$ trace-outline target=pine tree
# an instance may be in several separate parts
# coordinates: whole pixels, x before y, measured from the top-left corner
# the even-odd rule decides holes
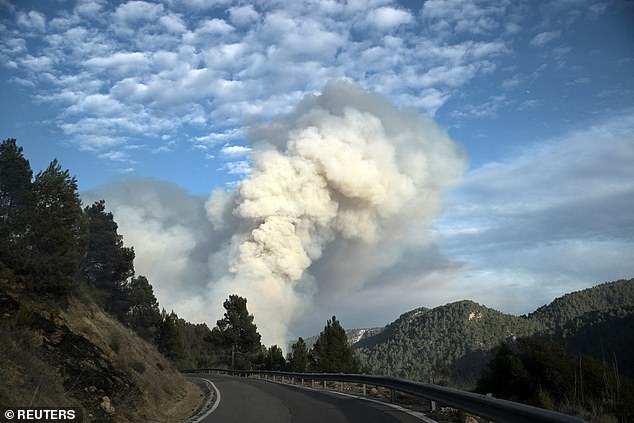
[[[308,371],[309,360],[308,353],[308,349],[306,344],[303,338],[299,337],[297,342],[293,343],[291,347],[291,352],[288,359],[291,371],[303,373]]]
[[[324,329],[320,334],[318,339],[311,350],[310,356],[313,369],[320,372],[332,372],[355,373],[359,371],[359,363],[354,351],[347,341],[347,337],[345,331],[337,320],[334,315],[331,320],[328,320]]]
[[[233,368],[246,369],[251,367],[256,356],[260,350],[261,342],[260,344],[261,336],[257,331],[257,327],[253,322],[254,316],[249,314],[246,305],[248,299],[235,295],[230,295],[229,299],[225,301],[223,305],[226,310],[223,318],[217,321],[217,326],[212,329],[210,340],[222,353],[226,357],[225,361],[227,365]]]
[[[265,369],[276,371],[282,371],[286,369],[286,361],[283,356],[282,350],[276,345],[272,345],[267,351],[267,357],[265,365]]]
[[[146,277],[142,276],[134,277],[127,285],[126,294],[126,305],[127,311],[124,317],[125,323],[146,340],[154,343],[161,325],[162,321],[161,313],[159,311],[158,302],[154,294],[153,289]]]
[[[178,321],[179,319],[176,313],[172,312],[168,314],[164,309],[162,312],[162,322],[158,333],[157,346],[159,351],[167,358],[174,363],[177,363],[186,356],[186,349],[182,331],[179,328]]]
[[[54,160],[47,169],[37,174],[33,184],[36,202],[35,218],[33,222],[33,230],[30,235],[33,252],[29,265],[32,271],[33,289],[40,291],[45,291],[57,294],[68,294],[74,287],[80,261],[84,253],[86,240],[85,223],[81,207],[81,202],[77,189],[77,182],[75,177],[71,177],[68,170],[63,170],[58,162]]]
[[[10,138],[0,143],[0,267],[3,265],[11,269],[18,274],[24,274],[27,258],[30,254],[30,240],[29,235],[32,230],[31,222],[35,208],[35,198],[32,183],[32,171],[29,161],[23,157],[23,147],[18,147],[15,139]]]
[[[97,297],[102,297],[100,303],[111,313],[123,321],[131,305],[128,298],[127,280],[134,275],[133,261],[135,256],[133,248],[124,247],[122,237],[117,231],[118,226],[113,217],[112,213],[105,211],[105,202],[101,200],[83,209],[87,221],[88,231],[88,240],[87,249],[80,266],[80,277],[98,291]]]

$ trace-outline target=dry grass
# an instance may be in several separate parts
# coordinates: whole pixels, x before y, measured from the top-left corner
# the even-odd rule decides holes
[[[72,299],[64,309],[41,303],[5,288],[0,280],[0,307],[4,308],[0,320],[0,376],[4,382],[0,386],[0,404],[6,406],[84,406],[85,421],[144,422],[178,422],[188,417],[202,399],[200,388],[188,381],[151,345],[144,341],[93,303],[87,303]],[[108,414],[101,405],[105,395],[114,408],[114,413]]]

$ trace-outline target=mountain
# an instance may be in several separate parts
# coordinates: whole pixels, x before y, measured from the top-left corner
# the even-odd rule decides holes
[[[530,319],[540,321],[548,328],[552,330],[562,327],[573,320],[581,318],[588,313],[607,311],[613,311],[618,313],[620,309],[634,306],[634,279],[606,283],[558,297],[549,304],[541,307],[529,315]]]
[[[450,377],[450,367],[455,361],[468,354],[480,351],[488,351],[507,338],[525,336],[542,328],[538,324],[523,317],[508,315],[468,300],[464,300],[431,309],[420,308],[401,315],[396,321],[387,326],[385,330],[374,336],[362,340],[354,345],[359,353],[363,364],[367,365],[374,373],[389,375],[417,380],[437,382]]]
[[[525,316],[516,316],[503,313],[468,300],[460,301],[431,309],[419,308],[403,314],[378,334],[365,338],[354,344],[364,365],[369,367],[372,373],[390,375],[428,382],[447,383],[463,388],[472,387],[491,357],[491,350],[505,340],[532,335],[539,335],[562,344],[572,352],[591,355],[610,360],[614,357],[620,369],[629,372],[632,365],[632,333],[631,329],[634,304],[634,279],[606,283],[587,289],[565,295]],[[602,342],[587,342],[590,335]]]
[[[82,410],[85,422],[102,422],[151,421],[172,422],[181,421],[188,417],[200,399],[201,390],[186,380],[157,350],[104,311],[89,299],[72,297],[60,303],[59,299],[29,294],[15,284],[10,274],[4,273],[0,276],[0,378],[3,382],[0,386],[0,404],[7,406],[76,407]]]

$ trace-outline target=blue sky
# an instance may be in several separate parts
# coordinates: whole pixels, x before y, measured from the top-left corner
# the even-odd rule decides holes
[[[626,1],[558,0],[557,1],[0,1],[0,78],[4,101],[0,105],[0,135],[17,139],[37,172],[55,156],[75,174],[87,200],[104,195],[114,209],[124,210],[136,197],[125,190],[156,190],[157,202],[168,209],[167,190],[195,209],[217,187],[230,189],[249,175],[251,145],[245,129],[291,111],[307,94],[318,94],[329,81],[344,78],[386,98],[395,106],[429,116],[468,154],[468,164],[461,183],[444,195],[443,212],[434,220],[434,245],[424,253],[441,258],[430,265],[438,282],[423,283],[400,261],[383,274],[397,275],[390,291],[371,281],[341,294],[336,301],[351,325],[376,325],[414,306],[435,305],[466,296],[510,312],[523,313],[571,289],[634,274],[634,5]],[[172,287],[157,274],[154,279],[160,301],[192,319],[187,298],[171,302]],[[317,304],[314,319],[298,318],[294,332],[314,330],[332,312]],[[141,256],[143,249],[157,250],[146,238],[127,234]],[[203,240],[184,250],[184,266],[193,267],[190,251],[202,249]],[[137,270],[150,274],[156,263],[139,256]],[[194,229],[191,222],[170,229],[174,238]],[[368,304],[380,311],[368,318]]]

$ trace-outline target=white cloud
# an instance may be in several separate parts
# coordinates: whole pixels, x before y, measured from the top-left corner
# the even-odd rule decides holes
[[[187,29],[185,22],[178,16],[173,14],[169,14],[160,17],[159,21],[168,31],[176,33],[184,33]]]
[[[199,25],[193,32],[189,32],[183,36],[183,41],[188,44],[199,46],[204,45],[210,45],[218,41],[218,37],[226,36],[235,30],[232,26],[222,19],[216,18],[206,20]]]
[[[370,11],[367,17],[368,22],[381,30],[389,30],[402,25],[410,23],[413,21],[412,15],[407,11],[390,7],[380,7]]]
[[[44,33],[46,29],[46,20],[45,16],[41,13],[37,11],[32,10],[27,13],[23,12],[18,12],[16,16],[16,21],[19,26],[28,32],[35,32]]]
[[[221,152],[225,157],[234,158],[245,155],[251,152],[251,148],[246,146],[225,144],[221,149]]]
[[[230,17],[232,23],[238,26],[243,26],[248,25],[258,20],[259,16],[258,12],[254,9],[253,5],[247,5],[243,6],[238,6],[229,8],[228,10]]]
[[[84,16],[88,18],[93,18],[97,16],[104,6],[98,1],[80,1],[75,8],[75,10],[79,15]]]
[[[75,133],[74,128],[69,128],[63,127],[64,132],[71,135],[75,135],[72,141],[79,146],[80,149],[84,151],[92,151],[94,152],[121,145],[125,143],[124,139],[118,137],[108,136],[97,136],[88,134],[78,135]]]
[[[8,26],[8,35],[0,46],[0,57],[4,66],[18,68],[22,73],[16,81],[32,81],[38,99],[54,103],[59,111],[56,121],[65,133],[75,135],[76,141],[117,139],[154,144],[164,135],[187,128],[187,135],[180,138],[202,148],[212,143],[240,143],[239,129],[257,119],[266,119],[289,110],[307,94],[317,92],[331,79],[348,78],[366,88],[390,97],[401,107],[412,107],[432,116],[450,101],[464,95],[460,89],[480,77],[488,77],[497,64],[510,56],[513,42],[502,36],[504,17],[511,9],[509,2],[452,1],[440,2],[433,0],[426,2],[417,16],[387,0],[339,2],[293,2],[292,6],[275,3],[244,5],[213,3],[218,12],[212,15],[203,11],[213,4],[196,0],[159,2],[130,1],[115,5],[101,1],[85,1],[52,17],[58,23],[45,25],[45,42],[27,45],[16,25]],[[22,11],[23,20],[38,21],[36,14],[31,19],[28,11]],[[86,141],[88,149],[95,149],[101,142]],[[456,34],[477,34],[470,39],[451,35]],[[510,15],[508,22],[523,23]],[[197,135],[209,138],[194,140]]]
[[[107,116],[115,114],[125,113],[125,107],[119,102],[109,96],[101,94],[92,94],[83,98],[68,108],[67,112],[72,114],[81,113],[81,114],[86,113],[96,115],[103,115]]]
[[[118,162],[135,163],[135,161],[131,159],[127,153],[121,151],[117,151],[114,150],[103,153],[100,153],[98,157],[112,161]]]
[[[143,52],[117,52],[117,53],[107,56],[92,58],[86,61],[86,66],[95,68],[98,71],[105,70],[112,71],[115,75],[120,76],[132,75],[142,73],[149,65],[149,59]]]
[[[477,104],[467,104],[451,112],[452,116],[458,119],[467,118],[489,118],[496,117],[498,110],[508,102],[505,95],[491,96],[488,100]]]
[[[117,8],[114,14],[115,20],[125,25],[129,25],[142,21],[156,20],[162,14],[164,9],[162,5],[143,1],[129,1],[121,5]]]
[[[447,37],[455,33],[487,34],[497,30],[503,21],[500,17],[503,17],[509,4],[509,1],[485,2],[474,0],[428,0],[424,4],[421,10],[421,17],[432,25],[430,28],[442,37]]]
[[[508,90],[516,88],[524,83],[526,78],[522,75],[520,74],[516,74],[509,78],[503,80],[501,85],[504,89]]]
[[[42,56],[34,57],[28,54],[27,56],[19,60],[19,63],[33,72],[43,72],[52,69],[53,61],[50,57],[46,56]]]
[[[419,77],[418,84],[423,87],[428,87],[437,86],[441,84],[450,86],[457,87],[463,84],[474,76],[478,70],[477,65],[467,65],[463,66],[455,66],[451,67],[447,66],[439,66],[431,69]]]
[[[243,136],[241,130],[237,128],[233,128],[220,132],[213,132],[207,135],[194,137],[193,142],[197,145],[202,145],[206,147],[214,145],[223,142],[234,140],[239,138]]]
[[[249,162],[244,160],[240,161],[228,162],[222,167],[217,170],[227,171],[226,172],[231,175],[240,175],[242,176],[250,174],[252,170]]]
[[[541,47],[557,39],[561,36],[561,31],[546,31],[538,34],[533,37],[530,41],[530,45],[538,47]]]

